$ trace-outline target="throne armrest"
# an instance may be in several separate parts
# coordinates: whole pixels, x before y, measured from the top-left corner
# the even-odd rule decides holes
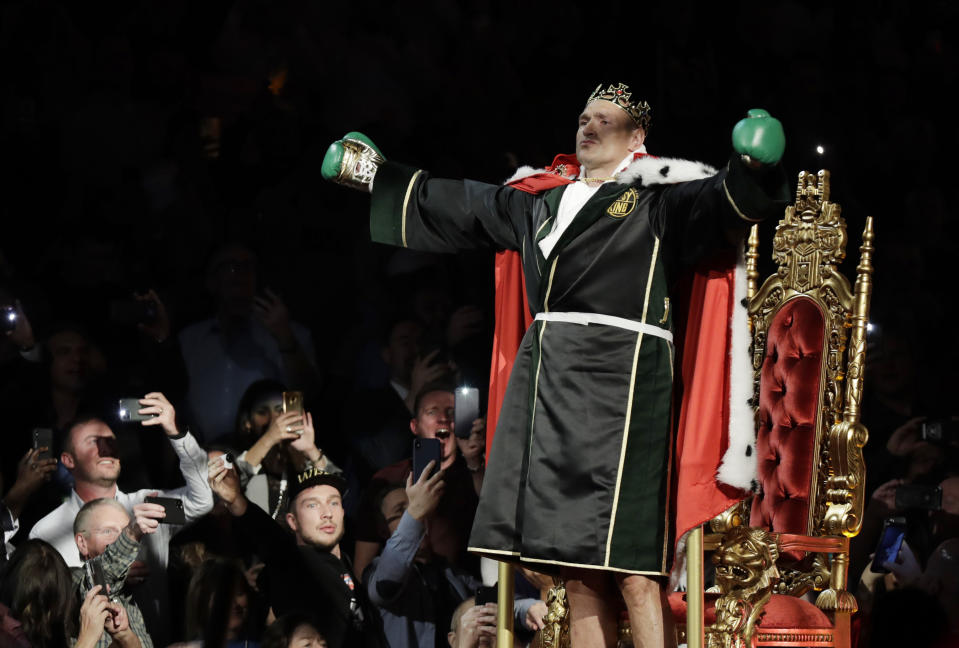
[[[848,553],[849,539],[844,536],[810,536],[798,534],[791,534],[781,533],[776,536],[777,545],[781,553],[793,551],[804,551],[822,553]]]
[[[853,594],[846,590],[846,576],[848,561],[849,538],[845,536],[820,536],[816,537],[794,534],[779,534],[776,541],[780,551],[807,551],[821,553],[835,554],[832,563],[829,588],[822,590],[816,600],[816,606],[823,610],[842,613],[854,613],[858,608],[858,604]]]

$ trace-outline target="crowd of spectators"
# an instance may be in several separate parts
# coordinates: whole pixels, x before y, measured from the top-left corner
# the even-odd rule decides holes
[[[949,264],[957,236],[943,190],[958,130],[939,101],[956,82],[955,8],[941,2],[918,8],[902,0],[811,8],[789,1],[694,8],[665,3],[643,6],[640,44],[615,32],[620,18],[638,16],[633,4],[613,0],[600,18],[579,2],[385,4],[375,12],[360,5],[256,0],[93,2],[10,0],[0,3],[0,64],[3,80],[0,155],[7,160],[0,218],[0,486],[4,576],[0,591],[0,646],[195,644],[285,646],[358,645],[489,645],[495,604],[473,605],[483,570],[464,548],[484,472],[483,418],[459,439],[450,413],[454,387],[468,383],[486,393],[492,322],[492,263],[486,251],[445,258],[370,245],[362,198],[319,182],[319,161],[328,142],[351,129],[367,130],[385,151],[445,175],[500,181],[522,163],[541,165],[572,146],[571,112],[599,80],[625,80],[648,89],[654,115],[650,152],[715,161],[728,155],[728,127],[748,108],[761,104],[783,120],[789,143],[784,165],[790,171],[828,167],[854,243],[866,213],[877,216],[876,284],[864,413],[869,501],[862,532],[852,543],[850,582],[860,584],[861,645],[920,644],[900,638],[894,621],[908,612],[930,636],[959,633],[956,550],[959,486],[954,410],[956,346],[951,340]],[[906,542],[887,575],[872,571],[870,556],[889,517],[906,518]],[[413,438],[441,438],[443,478],[409,479]],[[516,623],[522,640],[543,621],[542,591],[521,580]],[[166,524],[153,496],[179,500],[184,524]],[[580,44],[598,29],[607,48],[598,66]],[[942,490],[917,504],[896,496],[904,484]],[[132,398],[146,421],[121,420],[119,400]],[[284,411],[283,392],[303,394],[303,413]]]

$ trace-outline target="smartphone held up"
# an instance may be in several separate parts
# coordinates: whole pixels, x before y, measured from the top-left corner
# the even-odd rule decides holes
[[[160,521],[161,524],[182,525],[186,524],[185,513],[182,500],[178,498],[151,496],[147,496],[144,501],[147,503],[162,505],[166,514]]]
[[[118,417],[121,422],[141,422],[156,417],[156,414],[140,414],[138,411],[146,406],[141,405],[138,398],[123,398],[118,400]]]
[[[34,428],[32,432],[32,449],[38,449],[45,448],[37,456],[37,460],[44,460],[52,458],[53,436],[53,430],[49,428]]]
[[[880,538],[876,548],[871,566],[872,571],[878,573],[887,573],[888,569],[884,567],[884,563],[895,563],[899,553],[905,536],[906,528],[906,519],[902,517],[891,517],[885,519]]]
[[[303,393],[299,391],[285,391],[282,393],[283,403],[283,413],[296,413],[303,417],[305,413]],[[303,434],[302,428],[293,430],[299,435]]]
[[[421,475],[431,461],[435,462],[429,476],[435,474],[440,468],[442,454],[441,443],[439,439],[433,438],[415,438],[413,444],[413,455],[412,459],[413,481],[414,483],[418,481]]]
[[[455,423],[454,430],[455,435],[460,438],[467,439],[470,437],[473,423],[479,416],[479,388],[462,386],[456,389],[454,395],[454,419]]]

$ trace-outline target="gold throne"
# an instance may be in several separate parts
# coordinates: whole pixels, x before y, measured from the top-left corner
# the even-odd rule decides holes
[[[849,542],[859,531],[864,504],[865,468],[861,451],[869,435],[860,420],[868,313],[872,288],[873,226],[871,216],[866,222],[854,290],[836,268],[845,256],[847,236],[839,205],[830,201],[830,173],[824,170],[816,174],[801,172],[794,205],[787,208],[773,238],[773,258],[778,270],[757,289],[758,228],[750,232],[747,255],[748,305],[752,337],[758,490],[753,497],[711,523],[715,533],[691,539],[687,553],[690,584],[686,617],[676,619],[690,648],[764,646],[851,646],[851,615],[857,611],[856,599],[846,588]],[[704,602],[701,586],[693,590],[693,582],[701,583],[703,547],[713,550],[717,591]],[[814,605],[804,597],[812,591],[820,591]]]

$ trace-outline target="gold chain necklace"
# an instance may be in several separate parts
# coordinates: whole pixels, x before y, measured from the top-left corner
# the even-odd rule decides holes
[[[584,183],[595,182],[603,182],[615,180],[617,176],[610,176],[606,177],[583,177],[578,179]]]

